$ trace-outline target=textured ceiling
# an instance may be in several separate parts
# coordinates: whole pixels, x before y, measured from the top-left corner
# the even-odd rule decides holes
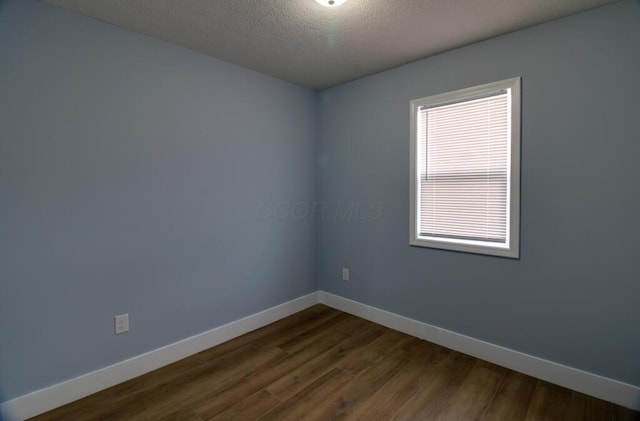
[[[43,0],[67,9],[182,46],[301,85],[316,89],[321,89],[419,59],[433,54],[612,2],[617,0],[350,0],[338,7],[326,8],[311,0]]]

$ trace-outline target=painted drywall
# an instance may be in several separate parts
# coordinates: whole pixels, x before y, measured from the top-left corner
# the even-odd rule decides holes
[[[318,199],[328,210],[319,221],[319,289],[482,340],[632,384],[640,386],[640,278],[637,263],[640,205],[640,165],[640,124],[638,100],[640,96],[640,1],[628,0],[455,50],[321,92],[319,102]],[[516,260],[409,246],[409,100],[504,79],[522,76],[521,258]],[[341,267],[350,267],[350,282],[341,281]]]
[[[315,196],[316,97],[312,91],[175,46],[32,0],[9,0],[0,5],[0,402],[108,365],[241,318],[316,290],[315,225],[311,217],[299,211],[294,218],[276,217],[268,212],[276,204],[311,203]],[[130,333],[114,336],[113,315],[130,314]]]

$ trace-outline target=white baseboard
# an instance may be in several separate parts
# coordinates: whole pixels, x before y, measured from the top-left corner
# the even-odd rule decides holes
[[[316,304],[320,303],[388,327],[543,380],[636,410],[640,410],[640,387],[628,384],[509,349],[418,321],[322,291],[317,291],[236,321],[101,369],[11,400],[0,405],[0,421],[20,421],[48,411],[169,364],[264,326]]]
[[[323,291],[319,291],[319,302],[326,305],[362,318],[437,344],[555,384],[635,410],[640,410],[640,387],[587,372],[493,344],[464,335],[421,322]]]
[[[227,324],[112,365],[42,389],[8,401],[0,405],[0,420],[9,421],[21,421],[48,411],[110,387],[159,368],[274,322],[318,303],[318,292],[315,292]]]

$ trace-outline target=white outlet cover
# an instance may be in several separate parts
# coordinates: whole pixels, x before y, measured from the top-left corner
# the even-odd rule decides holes
[[[349,281],[350,275],[350,270],[347,268],[342,268],[342,280],[345,281]]]
[[[115,334],[121,334],[129,331],[129,317],[128,312],[127,314],[117,315],[116,315],[114,319],[115,321]]]

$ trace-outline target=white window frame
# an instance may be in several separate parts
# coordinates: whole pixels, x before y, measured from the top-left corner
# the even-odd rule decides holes
[[[411,106],[410,197],[410,245],[425,247],[514,258],[519,258],[520,204],[520,149],[521,137],[521,77],[510,79],[413,100]],[[510,101],[511,125],[509,147],[509,174],[507,182],[507,219],[506,226],[507,232],[505,244],[474,240],[465,240],[445,237],[421,236],[419,231],[420,181],[418,157],[419,140],[418,115],[421,109],[468,101],[505,92],[510,92]]]

